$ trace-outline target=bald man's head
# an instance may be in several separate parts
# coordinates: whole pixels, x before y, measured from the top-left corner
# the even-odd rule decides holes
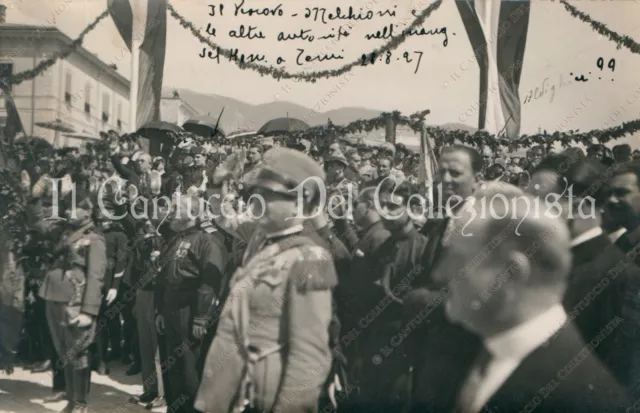
[[[464,221],[464,229],[453,234],[434,275],[437,280],[447,280],[451,293],[447,302],[447,312],[452,321],[459,322],[475,332],[486,335],[495,333],[514,326],[562,301],[570,266],[569,233],[564,223],[553,217],[542,215],[538,216],[533,200],[516,188],[506,183],[487,187],[474,193],[474,201],[456,221]]]

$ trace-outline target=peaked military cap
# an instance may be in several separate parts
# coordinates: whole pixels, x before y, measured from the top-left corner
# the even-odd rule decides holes
[[[301,152],[292,149],[284,148],[279,148],[265,154],[264,164],[257,175],[253,187],[265,188],[265,189],[287,195],[297,196],[297,194],[293,189],[305,182],[304,189],[315,193],[319,190],[318,185],[318,181],[325,181],[325,174],[322,168],[309,156]],[[308,179],[313,177],[317,179]]]

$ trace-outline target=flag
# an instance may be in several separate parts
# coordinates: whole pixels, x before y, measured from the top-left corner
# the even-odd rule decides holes
[[[15,137],[19,134],[25,134],[24,129],[15,103],[9,91],[5,88],[3,90],[5,110],[7,114],[6,121],[3,131],[5,141],[2,143],[11,145]]]
[[[167,0],[108,0],[108,9],[117,29],[131,53],[138,53],[138,87],[137,96],[131,96],[130,104],[136,104],[137,110],[135,129],[149,122],[160,119],[160,105],[165,57],[167,25]]]
[[[0,83],[0,91],[2,89],[6,114],[5,126],[0,129],[0,170],[7,169],[14,170],[15,163],[9,153],[12,149],[14,141],[17,135],[24,135],[25,133],[16,105],[6,85]]]
[[[456,4],[462,19],[480,70],[479,113],[478,128],[496,134],[506,133],[506,137],[513,138],[519,136],[521,121],[521,108],[519,94],[519,87],[527,35],[530,11],[530,0],[456,0]]]

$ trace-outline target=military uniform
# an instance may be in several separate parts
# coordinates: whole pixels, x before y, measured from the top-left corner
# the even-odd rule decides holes
[[[39,290],[39,294],[46,302],[46,315],[54,346],[60,359],[58,363],[63,364],[66,386],[66,391],[69,404],[79,411],[86,407],[90,381],[90,365],[88,349],[94,338],[96,327],[95,320],[87,327],[70,326],[68,322],[81,313],[94,317],[98,316],[102,299],[102,285],[107,263],[105,241],[103,237],[91,223],[77,229],[67,231],[54,251],[55,259]]]
[[[332,358],[329,346],[329,327],[332,316],[332,289],[336,282],[335,270],[329,253],[308,238],[290,234],[268,244],[249,258],[233,276],[230,294],[222,312],[217,333],[206,359],[202,380],[195,407],[199,410],[211,413],[225,413],[240,411],[249,406],[260,412],[313,412],[317,410],[318,398],[330,370]]]
[[[204,373],[195,406],[199,410],[212,413],[247,412],[265,412],[305,413],[317,411],[319,397],[331,367],[332,357],[329,345],[329,330],[332,317],[332,290],[337,282],[334,264],[329,252],[307,237],[301,235],[304,226],[299,222],[266,234],[264,226],[257,227],[255,222],[220,220],[227,232],[247,242],[242,264],[232,276],[229,296],[224,304],[215,338],[206,358]],[[313,159],[295,150],[282,149],[274,152],[256,177],[254,186],[291,197],[291,190],[304,182],[304,189],[312,198],[319,190],[308,177],[324,178],[324,171]],[[246,237],[250,229],[254,235],[250,238]]]
[[[193,324],[204,327],[210,326],[214,307],[220,293],[227,261],[227,256],[223,236],[212,227],[205,230],[195,226],[177,234],[169,241],[160,256],[162,268],[159,273],[155,297],[157,314],[162,315],[165,325],[163,340],[167,351],[167,359],[173,361],[165,363],[169,382],[165,396],[168,406],[176,406],[178,412],[192,412],[194,399],[200,382],[200,356],[203,339],[193,337]]]

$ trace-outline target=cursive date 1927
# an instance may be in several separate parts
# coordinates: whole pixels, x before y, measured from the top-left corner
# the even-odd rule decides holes
[[[379,54],[374,52],[367,54],[362,54],[361,59],[361,66],[373,65],[376,61],[383,62],[389,65],[393,60],[393,52],[389,51]],[[414,62],[415,58],[411,58],[409,52],[404,52],[401,58],[396,58],[395,61],[403,61],[406,63],[410,63]],[[415,51],[412,53],[418,55],[415,65],[414,75],[418,71],[423,53],[422,51]]]

